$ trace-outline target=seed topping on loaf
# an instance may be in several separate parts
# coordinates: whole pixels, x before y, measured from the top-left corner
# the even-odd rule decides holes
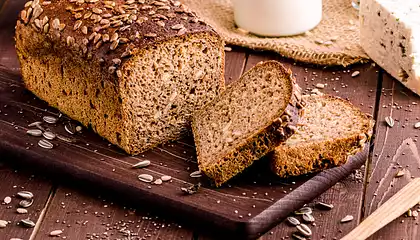
[[[165,40],[172,37],[194,32],[212,31],[213,30],[185,6],[178,1],[168,0],[114,0],[110,1],[88,0],[57,0],[51,5],[52,1],[33,0],[26,3],[24,8],[20,13],[19,21],[23,24],[32,26],[35,30],[45,34],[52,39],[57,39],[70,49],[88,59],[96,58],[112,74],[116,74],[119,78],[122,72],[118,69],[124,59],[132,55],[141,48],[153,42]]]

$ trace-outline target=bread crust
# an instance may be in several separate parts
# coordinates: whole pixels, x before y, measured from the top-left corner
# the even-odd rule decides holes
[[[275,119],[267,126],[261,129],[231,150],[230,152],[221,157],[213,160],[217,163],[207,166],[203,166],[200,160],[201,158],[199,148],[200,144],[200,140],[196,126],[202,110],[194,115],[192,127],[198,155],[197,157],[200,170],[214,181],[215,186],[220,186],[227,181],[251,165],[256,160],[262,157],[272,150],[282,142],[286,141],[296,130],[296,126],[302,114],[305,103],[301,96],[300,87],[297,85],[290,69],[286,70],[281,64],[275,61],[269,61],[258,64],[253,68],[248,71],[255,71],[256,68],[263,68],[267,66],[273,64],[278,67],[281,73],[288,82],[292,90],[290,94],[289,102],[286,108],[279,112],[279,116]],[[229,87],[235,87],[236,81]],[[247,74],[246,72],[243,76]]]
[[[319,141],[305,142],[291,145],[281,144],[272,152],[268,155],[272,171],[281,177],[288,177],[317,172],[344,164],[350,156],[362,151],[367,143],[370,139],[373,131],[374,121],[372,117],[359,111],[358,112],[358,118],[364,123],[362,128],[359,133],[341,137],[342,138],[328,139]],[[340,98],[324,95],[323,98],[327,99],[327,101],[340,101],[352,108],[356,108],[350,102]]]

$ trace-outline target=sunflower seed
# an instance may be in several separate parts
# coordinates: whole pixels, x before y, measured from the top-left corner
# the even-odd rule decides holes
[[[141,168],[149,166],[151,163],[149,160],[145,160],[140,162],[139,162],[133,165],[132,164],[132,168]]]
[[[287,219],[288,223],[294,226],[296,226],[300,224],[300,221],[297,219],[293,217],[287,217]]]
[[[17,193],[18,196],[24,199],[32,199],[34,196],[32,192],[26,191],[21,191]]]
[[[25,227],[31,228],[35,227],[35,223],[29,219],[24,219],[19,222]]]
[[[66,26],[66,24],[62,23],[60,23],[59,27],[59,31],[63,31]]]
[[[199,184],[196,184],[186,188],[185,187],[181,187],[181,191],[185,193],[190,195],[194,194],[200,189],[201,185],[201,183],[197,183]]]
[[[414,210],[413,212],[412,210],[412,215],[414,218],[418,217],[419,213],[418,215],[418,211]]]
[[[102,14],[103,11],[101,9],[97,8],[93,8],[92,11],[97,14]]]
[[[355,218],[351,215],[347,215],[343,218],[342,218],[340,222],[343,223],[349,222],[353,220]]]
[[[82,26],[81,30],[84,35],[87,35],[88,34],[88,30],[87,26]]]
[[[31,5],[33,1],[29,1],[25,3],[27,4],[24,5],[24,8],[26,8],[30,6],[31,6]]]
[[[3,201],[4,201],[5,204],[10,204],[12,200],[11,197],[7,196],[6,196]]]
[[[312,235],[312,231],[311,230],[308,226],[304,224],[299,224],[301,225],[296,226],[297,230],[303,235],[308,237]]]
[[[149,183],[153,181],[153,176],[152,176],[148,174],[140,174],[139,176],[138,174],[138,179],[141,181]]]
[[[0,221],[0,228],[5,228],[7,226],[8,222],[9,221],[1,220]]]
[[[314,217],[310,214],[306,213],[302,215],[303,220],[306,222],[310,223],[315,221]]]
[[[151,38],[157,37],[157,34],[153,33],[147,33],[143,35],[146,37]]]
[[[47,149],[51,149],[53,148],[53,144],[47,140],[43,139],[41,139],[40,141],[39,139],[38,145],[43,148]]]
[[[316,84],[316,88],[323,89],[325,88],[325,85],[321,83],[317,83],[319,84]]]
[[[75,139],[66,137],[62,135],[57,135],[57,138],[63,141],[70,143],[75,143],[76,141]]]
[[[28,213],[28,210],[23,208],[18,208],[17,207],[16,212],[20,214],[24,214]]]
[[[404,170],[399,170],[396,174],[395,176],[396,178],[404,176],[405,174]]]
[[[156,179],[154,182],[154,184],[159,185],[161,185],[163,181],[160,179]]]
[[[46,23],[43,28],[43,32],[46,33],[48,33],[49,29],[49,23]]]
[[[116,73],[117,77],[120,78],[122,77],[122,71],[121,70],[117,70]]]
[[[161,179],[163,182],[170,181],[172,177],[167,175],[165,175],[161,177]]]
[[[316,206],[320,209],[325,210],[329,210],[333,209],[334,206],[331,204],[329,204],[321,202],[317,202]]]
[[[29,131],[28,129],[26,133],[29,135],[35,136],[37,137],[42,136],[42,131],[38,129],[30,129]]]
[[[23,200],[19,202],[19,206],[24,207],[22,208],[27,208],[31,206],[32,206],[32,205],[34,201],[33,199],[27,199]]]
[[[414,128],[416,128],[416,129],[420,128],[420,122],[418,122],[414,124]]]
[[[354,71],[351,75],[351,77],[355,77],[359,75],[361,73],[358,71]]]
[[[306,240],[306,238],[298,234],[294,233],[292,235],[293,239],[300,240]]]
[[[75,130],[78,132],[81,132],[82,130],[82,126],[76,126]]]
[[[392,128],[394,125],[394,121],[392,117],[391,116],[387,116],[386,118],[385,116],[385,122],[386,122],[388,126]]]
[[[110,46],[110,50],[115,50],[117,47],[119,43],[119,40],[115,40],[114,42],[113,40]]]
[[[49,235],[52,236],[57,236],[63,233],[63,231],[61,230],[53,230],[55,231],[51,231]]]
[[[190,174],[190,177],[194,178],[198,178],[202,176],[201,172],[202,171],[198,170],[193,172]]]
[[[55,117],[51,116],[44,116],[43,119],[46,123],[53,124],[54,124],[59,120]]]
[[[56,136],[57,135],[52,132],[48,131],[47,131],[43,133],[43,137],[48,140],[53,140]]]
[[[32,127],[37,126],[42,124],[43,123],[39,121],[35,121],[37,122],[34,122],[28,125],[28,127]]]
[[[312,214],[310,213],[312,213],[312,209],[309,207],[305,207],[301,208],[293,213],[296,215],[302,215],[306,213]]]
[[[75,128],[73,124],[69,123],[68,122],[65,126],[66,133],[67,131],[68,133],[73,135],[75,132]]]

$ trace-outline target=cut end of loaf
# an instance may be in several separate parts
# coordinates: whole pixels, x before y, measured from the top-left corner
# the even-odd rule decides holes
[[[300,93],[292,77],[291,72],[285,69],[280,63],[273,61],[257,64],[237,81],[230,85],[227,90],[201,110],[194,114],[193,123],[193,130],[199,167],[201,171],[214,180],[215,184],[219,186],[251,165],[253,161],[257,160],[270,151],[282,141],[286,140],[295,130],[291,125],[298,122],[299,112],[297,105],[300,99]]]
[[[222,40],[214,34],[202,33],[189,35],[151,46],[147,47],[134,56],[123,66],[122,77],[120,84],[123,112],[123,117],[125,121],[125,130],[119,144],[127,151],[133,154],[144,151],[169,140],[175,140],[179,138],[187,131],[192,113],[215,98],[224,88],[224,52]]]
[[[297,133],[290,137],[287,141],[275,148],[273,152],[268,155],[271,160],[272,170],[281,177],[295,176],[319,171],[344,164],[350,156],[362,151],[365,145],[369,140],[372,134],[374,122],[370,116],[368,116],[349,102],[340,98],[325,95],[323,96],[303,96],[306,103],[305,113],[301,120]]]

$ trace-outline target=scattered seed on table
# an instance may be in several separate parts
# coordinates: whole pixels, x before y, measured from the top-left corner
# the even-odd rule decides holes
[[[39,129],[30,129],[25,132],[29,135],[38,137],[41,136],[42,136],[42,131]]]
[[[360,73],[359,71],[354,71],[351,75],[351,77],[355,77],[361,74]]]
[[[202,171],[198,170],[193,172],[190,174],[190,177],[194,178],[198,178],[202,176],[201,172]]]
[[[54,124],[56,123],[58,119],[52,116],[44,116],[43,119],[45,122],[50,124]]]
[[[43,148],[47,149],[51,149],[53,148],[53,144],[47,140],[43,139],[41,139],[40,141],[39,139],[38,145]]]
[[[20,214],[24,214],[28,213],[28,210],[23,208],[18,208],[17,207],[16,212]]]
[[[39,121],[35,121],[37,122],[34,122],[28,125],[28,127],[36,127],[42,124],[43,123]]]
[[[404,170],[398,170],[398,171],[395,176],[396,178],[404,176],[405,174]]]
[[[77,132],[81,132],[82,130],[82,126],[76,126],[76,130]]]
[[[26,199],[21,201],[20,200],[19,205],[24,208],[28,208],[28,207],[32,206],[32,205],[34,201],[33,199]]]
[[[9,221],[1,220],[0,221],[0,228],[5,228],[7,226],[8,222]]]
[[[306,240],[306,238],[302,236],[298,235],[300,234],[293,233],[292,236],[294,239],[299,240]]]
[[[172,177],[168,175],[165,175],[161,177],[161,180],[164,182],[171,180]]]
[[[74,134],[76,130],[73,124],[69,123],[64,126],[64,127],[66,131],[67,132],[72,135]]]
[[[394,119],[390,116],[386,116],[388,117],[385,117],[385,122],[386,122],[388,126],[392,128],[393,127],[395,122],[394,123]]]
[[[149,183],[153,181],[153,176],[152,176],[148,174],[140,174],[139,176],[138,174],[138,179],[141,181]]]
[[[51,231],[49,235],[52,236],[57,236],[63,233],[63,231],[61,230],[55,230]]]
[[[12,200],[11,197],[7,196],[6,196],[3,201],[4,201],[5,204],[10,204]]]
[[[154,182],[154,184],[159,185],[161,185],[163,181],[160,179],[156,179]]]
[[[312,214],[310,213],[312,213],[312,209],[309,207],[305,207],[301,208],[293,213],[297,214],[295,215],[302,215],[306,213]]]
[[[308,213],[306,213],[302,215],[303,220],[306,222],[310,223],[315,221],[314,217],[312,217],[314,216]]]
[[[26,227],[31,228],[35,227],[35,223],[29,219],[24,219],[19,222],[23,225],[22,226]]]
[[[316,206],[320,209],[325,210],[329,210],[333,209],[334,206],[331,204],[326,203],[322,202],[317,202]]]
[[[325,88],[325,85],[321,83],[317,83],[319,84],[316,84],[316,88],[323,89]]]
[[[21,191],[17,193],[18,196],[24,199],[32,199],[34,196],[32,192],[26,191]]]
[[[56,136],[57,135],[52,132],[48,131],[47,131],[43,133],[43,137],[48,140],[53,140]]]
[[[342,218],[340,222],[343,223],[349,222],[353,220],[355,218],[351,215],[349,215],[345,216],[344,218]]]
[[[137,163],[133,165],[132,164],[132,168],[141,168],[149,166],[151,163],[149,160],[144,160],[142,161]]]
[[[416,122],[414,125],[414,129],[415,127],[416,129],[420,128],[420,122]]]
[[[308,237],[312,235],[312,232],[310,228],[305,224],[299,224],[301,225],[297,225],[296,227],[299,232],[303,235]]]
[[[288,223],[294,226],[296,226],[300,224],[300,221],[297,219],[293,217],[287,217],[287,219]]]

